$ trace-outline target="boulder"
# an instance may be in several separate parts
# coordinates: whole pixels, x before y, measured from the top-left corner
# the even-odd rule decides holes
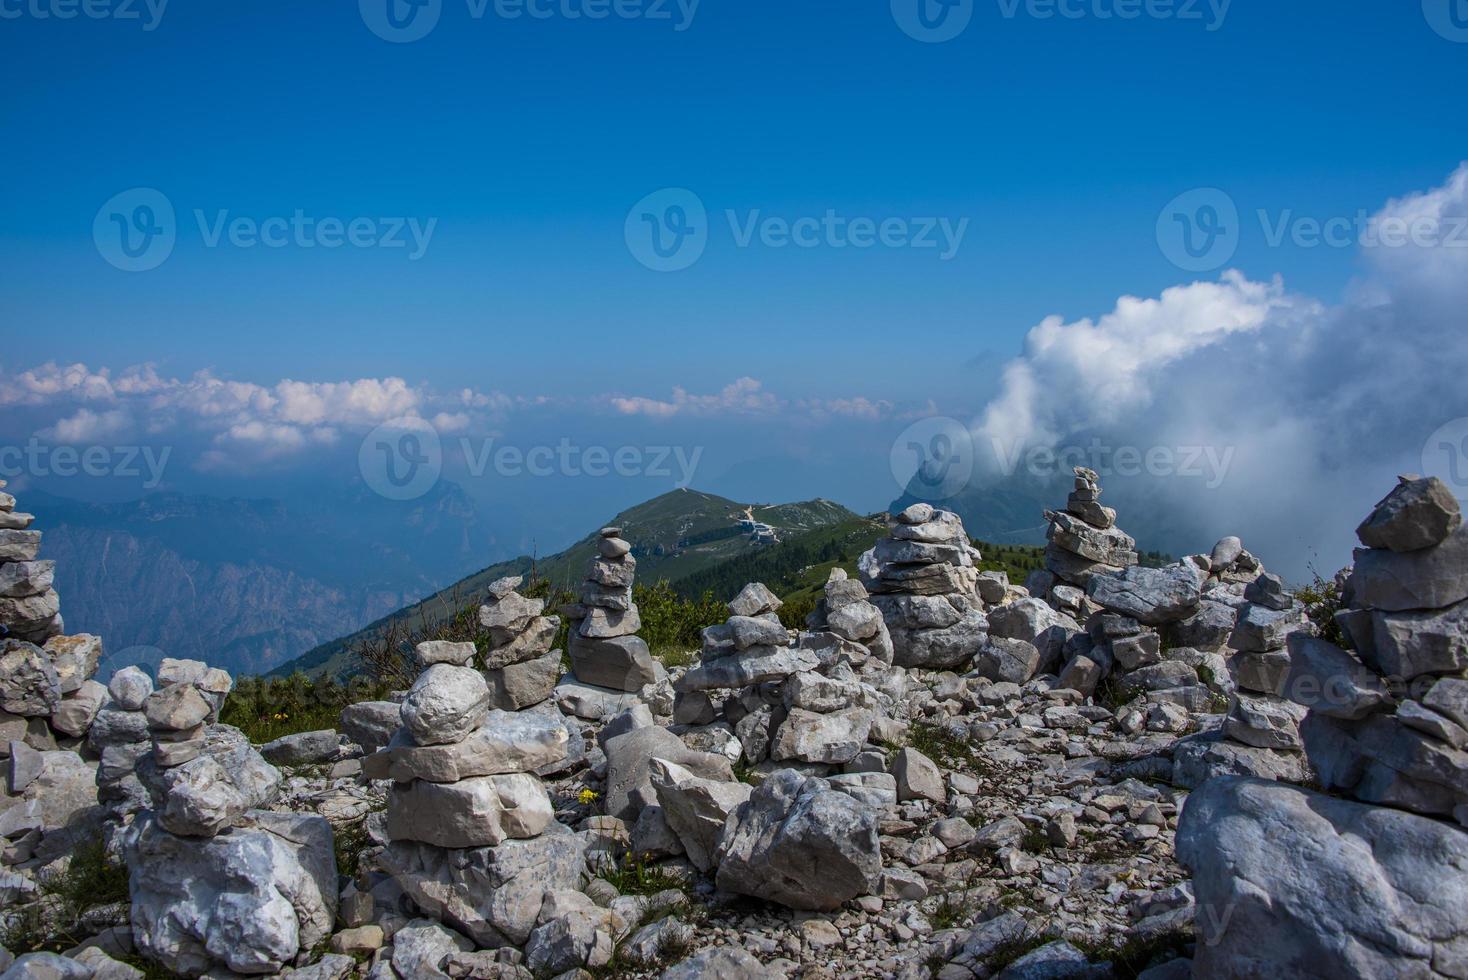
[[[897,800],[902,801],[925,799],[942,804],[946,799],[942,772],[934,762],[917,750],[903,747],[896,755],[891,764],[892,774],[896,782]]]
[[[419,675],[405,698],[400,711],[402,723],[419,745],[434,745],[460,741],[482,726],[489,710],[490,694],[485,678],[474,669],[446,664],[435,664]]]
[[[338,897],[332,830],[326,820],[318,816],[252,811],[237,825],[210,839],[183,838],[167,831],[153,813],[141,813],[126,838],[125,855],[130,872],[132,936],[142,954],[175,973],[194,978],[217,966],[247,974],[276,973],[331,935]]]
[[[681,693],[722,688],[738,688],[773,680],[781,680],[791,675],[815,669],[820,662],[816,654],[809,650],[795,647],[771,647],[757,646],[735,654],[705,661],[680,677],[674,684],[675,691]]]
[[[239,730],[223,724],[208,728],[200,756],[180,765],[166,768],[159,766],[151,753],[143,756],[138,765],[137,775],[150,794],[159,824],[170,833],[183,836],[214,836],[248,811],[264,807],[275,799],[281,783],[281,773],[264,760]]]
[[[1196,611],[1201,597],[1200,581],[1196,569],[1184,563],[1177,563],[1161,568],[1129,567],[1117,575],[1095,575],[1087,582],[1087,595],[1095,602],[1107,609],[1133,618],[1142,624],[1155,626],[1186,619]]]
[[[1222,728],[1225,735],[1244,744],[1262,748],[1289,751],[1300,751],[1303,747],[1298,728],[1306,713],[1306,709],[1292,701],[1270,695],[1261,695],[1238,692]]]
[[[154,690],[153,682],[150,676],[136,666],[129,666],[115,672],[108,683],[108,692],[117,708],[128,711],[139,711]]]
[[[341,730],[351,742],[355,743],[368,754],[386,746],[401,725],[401,704],[388,701],[369,701],[349,705],[342,710],[340,718]]]
[[[1198,934],[1194,965],[1195,975],[1213,977],[1311,976],[1316,977],[1461,977],[1468,938],[1468,834],[1442,823],[1391,809],[1371,807],[1265,781],[1225,777],[1205,783],[1188,797],[1177,832],[1178,859],[1193,872]]]
[[[211,712],[211,705],[192,684],[181,683],[171,685],[155,691],[145,702],[143,709],[150,730],[173,731],[190,731],[205,723]]]
[[[718,857],[717,886],[724,891],[759,897],[799,909],[832,910],[855,896],[872,893],[877,886],[881,870],[877,812],[834,790],[821,778],[806,778],[793,769],[775,771],[730,815]]]
[[[462,936],[436,922],[425,919],[415,919],[407,923],[394,934],[391,958],[391,969],[397,977],[427,980],[447,980],[448,975],[440,966],[446,959],[458,953],[471,952],[475,945]]]
[[[707,872],[713,868],[714,860],[729,814],[750,797],[754,787],[741,782],[724,782],[701,778],[682,766],[657,758],[650,761],[651,780],[666,823],[678,837],[689,859],[700,871]]]
[[[657,680],[654,662],[646,643],[640,636],[620,635],[599,639],[573,631],[569,640],[568,651],[576,677],[584,683],[622,691],[634,692]]]
[[[298,766],[315,765],[336,761],[341,753],[341,738],[333,728],[285,735],[260,747],[260,754],[269,762],[276,765]]]
[[[418,746],[406,730],[400,730],[384,749],[364,759],[363,770],[369,779],[390,779],[402,784],[418,779],[441,783],[450,783],[473,777],[534,771],[561,761],[566,757],[569,733],[559,718],[545,712],[509,712],[494,710],[489,712],[483,726],[461,742],[445,745]]]
[[[61,694],[59,677],[51,660],[41,648],[23,640],[6,639],[0,641],[0,709],[10,714],[28,717],[48,717],[60,706]]]
[[[1319,638],[1302,633],[1294,633],[1289,638],[1290,665],[1280,693],[1297,703],[1322,715],[1349,720],[1359,719],[1390,705],[1391,697],[1382,680],[1353,654]]]
[[[1035,645],[1022,639],[1014,639],[990,635],[979,649],[972,665],[973,671],[977,676],[992,680],[1023,684],[1033,676],[1041,661],[1041,655]]]
[[[850,761],[862,750],[874,720],[873,712],[867,708],[856,707],[822,714],[796,708],[790,710],[784,722],[780,724],[770,748],[770,758],[777,762],[791,760],[814,763],[842,764]]]
[[[539,837],[505,841],[496,846],[449,850],[411,841],[391,841],[383,850],[378,861],[419,908],[464,932],[480,946],[492,948],[524,944],[536,926],[546,892],[578,887],[586,870],[583,838],[553,820]]]
[[[561,675],[562,652],[555,648],[541,657],[507,665],[486,673],[486,680],[489,687],[493,707],[508,711],[517,711],[543,703],[551,697]]]
[[[102,641],[99,637],[89,634],[51,636],[46,642],[43,649],[52,660],[57,672],[61,692],[65,695],[76,691],[97,672],[103,653]]]
[[[1462,524],[1461,508],[1458,500],[1444,482],[1437,477],[1417,478],[1404,476],[1399,478],[1399,484],[1377,506],[1357,530],[1358,539],[1368,548],[1387,549],[1396,552],[1408,552],[1437,546]]]
[[[1353,604],[1357,607],[1391,611],[1439,609],[1459,603],[1468,597],[1468,526],[1460,525],[1435,547],[1407,552],[1396,552],[1385,549],[1356,549],[1355,565],[1347,587]]]
[[[1442,674],[1457,673],[1468,668],[1468,599],[1442,609],[1374,613],[1371,648],[1375,666],[1383,673],[1404,682],[1428,673]]]
[[[447,848],[468,848],[496,845],[507,839],[522,839],[540,834],[553,819],[553,809],[545,789],[537,777],[528,774],[508,774],[466,778],[453,783],[437,783],[421,780],[395,786],[387,801],[386,832],[394,840],[412,840]]]
[[[651,763],[653,757],[674,763],[689,770],[699,777],[722,782],[734,782],[734,774],[728,759],[723,756],[689,749],[676,735],[661,727],[644,727],[632,730],[607,740],[604,746],[607,762],[604,803],[607,814],[621,819],[631,824],[644,806],[656,802],[656,794],[651,781]]]
[[[766,980],[771,974],[754,956],[741,948],[721,947],[701,951],[665,969],[659,976],[659,980]]]
[[[76,691],[64,698],[61,704],[51,716],[51,725],[60,733],[74,737],[82,737],[86,734],[108,697],[107,689],[97,682],[89,679],[82,683]]]

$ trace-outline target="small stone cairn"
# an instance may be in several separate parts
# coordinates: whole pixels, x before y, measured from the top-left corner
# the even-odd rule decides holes
[[[1117,575],[1138,561],[1134,539],[1117,527],[1115,510],[1100,504],[1101,489],[1097,472],[1084,467],[1076,467],[1074,488],[1063,511],[1046,511],[1044,516],[1049,523],[1045,553],[1045,570],[1032,575],[1027,584],[1032,595],[1049,600],[1057,607],[1084,619],[1090,612],[1083,604],[1087,584],[1094,575]]]
[[[893,663],[899,666],[949,670],[970,662],[984,641],[988,627],[978,589],[979,573],[975,566],[981,555],[971,544],[958,515],[919,502],[903,510],[893,521],[890,534],[861,556],[858,565],[861,582],[886,622],[893,649]]]
[[[102,740],[104,758],[111,754],[114,763],[143,745],[135,775],[148,800],[121,835],[121,846],[130,874],[131,924],[138,951],[180,976],[196,976],[222,968],[239,973],[272,973],[299,962],[334,929],[338,893],[331,826],[323,817],[268,810],[280,792],[282,777],[237,729],[217,722],[232,683],[228,674],[198,661],[164,660],[159,666],[157,687],[149,693],[146,675],[134,669],[117,672],[112,685],[120,696],[105,713],[105,724],[117,737]],[[114,816],[131,808],[134,791],[104,764],[97,774]],[[137,738],[139,715],[148,741]]]
[[[489,632],[489,648],[483,659],[493,708],[514,711],[540,704],[550,697],[560,676],[562,651],[551,648],[560,624],[559,617],[542,615],[545,600],[525,598],[516,591],[524,581],[521,577],[507,577],[490,583],[487,601],[479,609],[480,624]]]
[[[535,925],[544,891],[576,887],[585,865],[578,837],[555,820],[550,797],[535,770],[556,765],[566,758],[568,732],[554,706],[514,712],[491,707],[494,697],[490,682],[474,666],[475,644],[430,640],[414,650],[422,671],[400,705],[401,727],[385,748],[364,759],[364,772],[369,779],[392,779],[382,830],[389,842],[379,861],[418,908],[465,932],[483,946],[522,945]],[[533,622],[540,608],[522,597],[525,620]],[[506,587],[498,595],[501,610],[514,593]],[[528,626],[519,636],[545,629]]]
[[[15,512],[16,498],[4,491],[6,481],[0,481],[0,636],[33,642],[39,644],[63,632],[63,623],[59,610],[59,597],[53,586],[54,562],[37,560],[43,532],[30,529],[34,515]]]
[[[589,562],[586,578],[580,589],[579,602],[561,608],[569,623],[568,651],[576,679],[582,683],[624,692],[636,692],[660,679],[660,674],[645,641],[635,635],[640,627],[640,615],[631,595],[637,560],[631,554],[631,545],[621,537],[621,528],[605,526],[599,533],[597,543],[598,555]]]

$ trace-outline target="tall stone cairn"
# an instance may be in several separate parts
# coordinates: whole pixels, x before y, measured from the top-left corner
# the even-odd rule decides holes
[[[1076,467],[1074,488],[1063,511],[1046,511],[1044,516],[1049,523],[1045,553],[1045,572],[1031,578],[1028,584],[1033,595],[1044,599],[1056,585],[1084,589],[1093,575],[1115,575],[1138,562],[1134,539],[1116,526],[1116,510],[1099,504],[1101,489],[1097,472],[1084,467]]]
[[[63,635],[58,596],[52,586],[55,562],[37,559],[42,532],[30,529],[32,515],[15,512],[15,497],[0,490],[0,760],[6,761],[6,777],[0,787],[0,837],[8,841],[1,859],[14,865],[28,860],[38,848],[47,852],[72,850],[79,837],[90,833],[86,820],[74,825],[72,818],[96,805],[95,780],[87,762],[78,754],[107,696],[107,689],[92,679],[102,656],[102,640],[90,634]]]
[[[621,529],[616,527],[601,528],[596,544],[599,555],[590,561],[577,603],[562,607],[561,611],[569,621],[568,651],[576,678],[584,683],[626,692],[635,692],[658,680],[655,664],[645,641],[635,635],[640,628],[640,615],[631,595],[637,560],[631,555],[631,545],[621,537]]]
[[[1324,786],[1366,801],[1430,815],[1451,817],[1468,827],[1468,602],[1468,528],[1463,525],[1459,503],[1441,479],[1404,477],[1357,530],[1364,548],[1356,549],[1354,569],[1345,585],[1346,606],[1335,617],[1352,650],[1301,633],[1289,637],[1290,665],[1284,690],[1309,710],[1302,726],[1305,749]]]
[[[565,760],[569,734],[555,709],[511,712],[493,708],[490,684],[474,666],[475,644],[433,640],[418,645],[415,653],[422,670],[400,707],[401,727],[385,748],[364,759],[364,774],[371,779],[391,779],[384,828],[389,841],[380,862],[419,907],[488,946],[524,943],[532,927],[545,889],[575,887],[584,866],[580,845],[569,830],[555,821],[552,803],[536,770]],[[521,880],[521,872],[534,866],[536,873]]]
[[[53,587],[54,561],[36,560],[41,545],[42,531],[29,529],[34,520],[33,514],[15,512],[16,498],[4,491],[5,481],[0,480],[0,637],[19,639],[39,644],[63,632],[63,622],[59,610],[59,596]]]
[[[1334,616],[1351,650],[1301,629],[1287,635],[1289,658],[1281,689],[1308,711],[1300,728],[1306,755],[1331,797],[1273,781],[1227,775],[1207,780],[1189,795],[1178,826],[1177,858],[1194,873],[1198,934],[1193,976],[1218,977],[1282,975],[1449,978],[1463,976],[1468,929],[1468,754],[1468,537],[1457,500],[1437,478],[1404,477],[1357,530],[1362,545],[1344,590],[1345,606]]]
[[[540,704],[550,697],[560,674],[562,651],[551,648],[560,625],[559,617],[542,615],[545,600],[525,598],[516,591],[524,581],[521,577],[507,577],[490,583],[487,601],[479,609],[480,624],[489,632],[489,648],[483,659],[493,707],[513,711]]]
[[[949,670],[969,663],[985,640],[988,627],[978,589],[979,574],[975,566],[981,556],[970,542],[958,515],[919,502],[902,511],[893,521],[890,534],[861,556],[858,565],[861,582],[886,621],[893,648],[893,663],[899,666]]]

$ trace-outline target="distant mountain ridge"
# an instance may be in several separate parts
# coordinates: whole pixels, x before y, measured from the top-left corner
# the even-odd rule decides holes
[[[780,505],[745,504],[696,490],[680,488],[625,510],[607,521],[621,528],[623,537],[633,545],[638,580],[648,585],[664,579],[681,592],[680,583],[713,583],[722,569],[761,552],[780,552],[786,545],[804,541],[815,532],[838,531],[867,521],[839,504],[823,499]],[[587,562],[596,552],[596,528],[563,552],[541,558],[523,556],[491,565],[349,635],[342,635],[271,671],[279,675],[301,670],[311,674],[343,675],[350,672],[348,653],[358,640],[394,619],[427,617],[432,621],[483,590],[491,581],[505,576],[535,574],[562,588],[573,589],[580,583]],[[864,541],[875,532],[874,528],[860,528],[854,539]],[[767,527],[773,536],[761,532]]]
[[[225,498],[162,492],[124,503],[86,503],[31,490],[24,501],[45,533],[43,557],[57,561],[56,582],[68,631],[101,634],[108,657],[105,669],[164,656],[200,659],[237,673],[263,673],[334,637],[357,628],[452,580],[494,544],[472,504],[454,484],[444,483],[420,500],[399,504],[366,492],[291,501]]]

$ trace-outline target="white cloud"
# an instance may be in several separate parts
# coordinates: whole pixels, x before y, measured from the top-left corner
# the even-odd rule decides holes
[[[118,409],[96,412],[86,408],[80,408],[72,415],[62,419],[41,434],[47,438],[63,444],[75,444],[92,442],[121,434],[133,427],[128,413]]]
[[[1131,503],[1134,526],[1171,514],[1175,527],[1198,535],[1187,546],[1207,549],[1207,534],[1240,533],[1256,552],[1295,561],[1285,569],[1298,575],[1311,548],[1319,549],[1322,566],[1347,562],[1352,528],[1390,487],[1392,474],[1423,468],[1423,441],[1440,425],[1468,414],[1468,249],[1439,241],[1363,248],[1366,273],[1343,304],[1333,307],[1286,291],[1281,281],[1253,282],[1238,273],[1167,290],[1154,300],[1125,297],[1104,317],[1067,323],[1053,316],[1029,331],[1022,354],[1004,369],[1000,392],[975,420],[975,443],[981,459],[991,446],[1004,453],[1016,445],[1064,446],[1099,438],[1109,446],[1211,447],[1216,454],[1233,453],[1226,479],[1211,493],[1200,479],[1143,480],[1111,503]],[[1441,225],[1444,239],[1468,211],[1467,164],[1440,188],[1390,201],[1374,218],[1373,227]]]

